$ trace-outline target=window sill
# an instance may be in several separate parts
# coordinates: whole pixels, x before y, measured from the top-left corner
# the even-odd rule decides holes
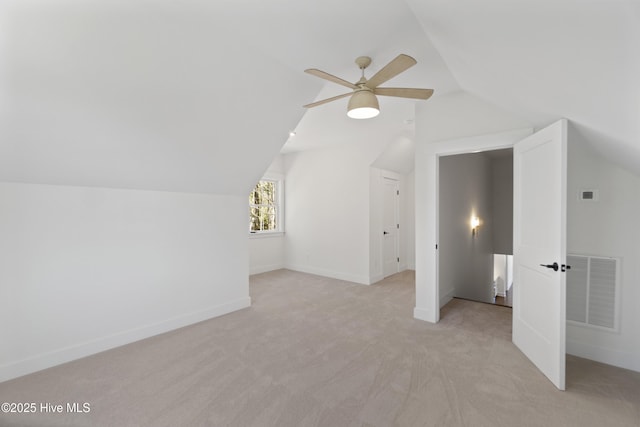
[[[253,233],[249,233],[248,237],[251,239],[271,238],[284,236],[284,232],[279,231],[275,231],[273,232],[269,232]]]

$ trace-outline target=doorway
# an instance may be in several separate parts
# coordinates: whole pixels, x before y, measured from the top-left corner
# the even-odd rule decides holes
[[[399,238],[399,229],[400,225],[399,216],[399,180],[384,176],[382,180],[383,182],[383,215],[382,219],[383,231],[383,277],[386,278],[400,271]]]
[[[415,318],[435,322],[439,320],[441,303],[438,282],[439,248],[437,200],[438,196],[438,159],[442,156],[501,148],[514,147],[514,221],[513,232],[515,296],[514,301],[512,341],[561,391],[565,388],[565,372],[566,283],[565,279],[566,247],[566,203],[567,119],[562,119],[534,133],[525,129],[450,141],[445,144],[425,144],[424,149],[416,149],[416,195],[424,191],[424,196],[416,199],[416,218],[424,216],[426,227],[418,227],[416,222],[416,299]]]
[[[439,157],[439,186],[438,215],[440,219],[438,232],[440,245],[438,263],[440,296],[445,304],[453,297],[487,303],[500,301],[506,306],[510,279],[507,275],[505,257],[513,254],[513,148],[503,149],[443,156]]]
[[[513,255],[507,254],[493,254],[493,271],[495,294],[494,304],[510,307],[513,307]]]

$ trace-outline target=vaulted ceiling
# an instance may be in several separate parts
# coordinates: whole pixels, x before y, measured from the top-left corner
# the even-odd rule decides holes
[[[521,1],[427,0],[317,0],[313,1],[205,0],[6,0],[0,3],[0,179],[5,181],[232,194],[245,194],[295,129],[298,134],[283,147],[286,152],[373,138],[405,141],[413,133],[414,101],[381,97],[381,115],[372,120],[357,121],[346,119],[346,99],[305,111],[302,104],[344,92],[341,87],[302,73],[305,68],[318,68],[351,81],[360,78],[354,59],[362,54],[374,58],[368,76],[401,52],[416,57],[418,64],[386,85],[434,88],[437,96],[463,90],[531,126],[542,127],[561,117],[569,118],[585,139],[609,157],[640,174],[640,3],[635,0],[525,0]]]

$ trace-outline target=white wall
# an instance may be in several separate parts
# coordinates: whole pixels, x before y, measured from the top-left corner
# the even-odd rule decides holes
[[[567,349],[568,353],[635,370],[640,372],[640,262],[640,228],[638,224],[640,209],[640,178],[611,163],[592,151],[570,127],[569,140],[568,198],[567,245],[568,253],[622,257],[621,321],[619,334],[567,324]],[[578,200],[578,192],[582,189],[599,189],[599,202],[582,202]]]
[[[449,156],[441,156],[439,162],[439,276],[440,306],[446,304],[453,296],[480,301],[491,302],[493,297],[493,268],[492,171],[490,158],[482,152]],[[482,221],[476,233],[472,235],[470,223],[471,216],[476,216]]]
[[[0,325],[0,381],[8,379],[249,306],[246,230],[246,197],[28,184],[0,183]]]
[[[260,236],[251,235],[248,237],[249,243],[249,275],[257,274],[284,268],[284,234],[279,233],[274,235],[258,235]]]
[[[415,120],[416,132],[416,145],[431,142],[447,141],[496,133],[501,133],[508,130],[531,127],[530,123],[513,116],[511,112],[503,110],[465,91],[459,91],[433,97],[428,102],[416,104],[416,116]]]
[[[513,155],[506,155],[491,159],[492,181],[492,216],[495,227],[493,227],[493,252],[500,254],[513,254]]]
[[[407,261],[407,268],[412,270],[416,269],[415,249],[415,172],[411,171],[404,180],[404,186],[401,190],[401,202],[404,203],[402,210],[404,214],[403,220],[402,221],[405,225],[401,233],[401,242],[406,243],[401,246],[401,252],[404,247],[406,252],[405,251],[404,257]],[[403,256],[402,251],[400,256]]]
[[[370,167],[386,147],[383,142],[365,140],[348,142],[341,146],[285,154],[286,178],[286,199],[285,268],[366,284],[374,283],[382,277],[380,239],[382,229],[376,225],[379,216],[378,207],[381,200],[380,169]],[[411,215],[404,210],[411,207],[412,201],[403,198],[403,192],[409,197],[412,192],[406,185],[406,176],[398,173],[401,189],[401,218],[411,220]],[[406,247],[409,239],[401,243],[401,258],[406,257],[405,267],[412,263],[413,253]],[[404,155],[395,157],[404,159]],[[411,232],[408,226],[407,233]]]
[[[275,233],[277,234],[249,235],[249,274],[256,274],[284,268],[284,233]],[[285,171],[283,155],[278,154],[263,176],[266,179],[273,179],[282,180],[283,188],[280,189],[285,191],[286,185],[284,181]],[[280,217],[284,222],[285,233],[286,231],[286,212],[281,212]]]
[[[496,284],[496,294],[499,296],[506,297],[506,292],[508,276],[507,269],[507,255],[494,254],[493,267],[493,277]]]
[[[368,283],[374,283],[384,278],[383,243],[383,238],[379,234],[383,227],[383,212],[384,208],[383,181],[385,175],[390,178],[399,180],[399,176],[387,172],[371,166],[369,169],[369,232],[369,257],[368,261],[369,267],[369,276]]]
[[[285,267],[291,269],[366,284],[370,283],[369,266],[369,206],[370,164],[372,160],[363,155],[362,145],[353,143],[342,147],[305,151],[285,155],[285,163],[287,168],[285,198],[287,221],[285,237]]]

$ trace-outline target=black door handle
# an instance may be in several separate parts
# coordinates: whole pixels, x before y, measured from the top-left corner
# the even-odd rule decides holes
[[[384,231],[383,230],[383,235],[385,235],[390,234],[388,232]]]
[[[554,264],[540,264],[540,266],[541,266],[552,269],[555,271],[558,271],[559,267],[558,263],[556,262],[552,263]]]

